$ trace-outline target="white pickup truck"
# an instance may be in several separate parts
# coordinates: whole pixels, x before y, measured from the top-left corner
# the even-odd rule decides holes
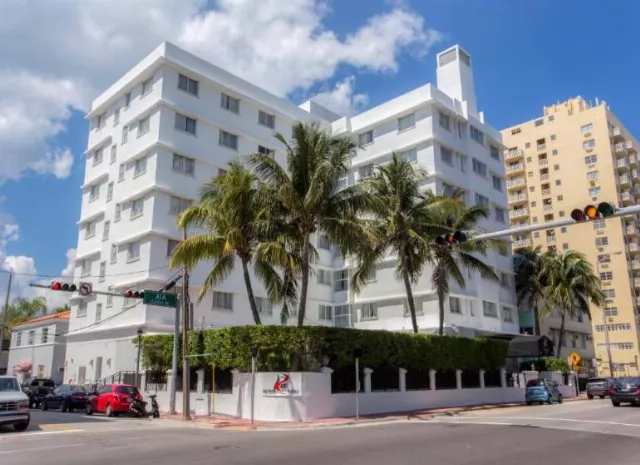
[[[16,431],[24,431],[28,428],[30,421],[29,398],[21,389],[17,379],[14,376],[0,375],[0,426],[7,425],[12,425]]]

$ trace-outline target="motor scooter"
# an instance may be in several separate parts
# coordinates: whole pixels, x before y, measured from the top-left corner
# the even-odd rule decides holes
[[[129,411],[135,416],[139,418],[143,418],[149,415],[146,410],[146,406],[147,402],[144,401],[135,396],[132,396],[129,398],[130,402]]]
[[[148,414],[153,418],[158,418],[160,417],[159,408],[158,402],[157,402],[155,394],[150,394],[149,397],[151,401],[151,410]]]

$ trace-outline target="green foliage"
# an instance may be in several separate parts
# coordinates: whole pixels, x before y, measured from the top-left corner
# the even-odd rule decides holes
[[[362,364],[369,367],[390,366],[412,370],[428,368],[437,370],[458,369],[496,369],[504,366],[508,350],[508,343],[500,340],[462,338],[393,332],[314,326],[300,328],[288,326],[244,326],[210,330],[191,331],[189,339],[189,351],[190,355],[203,354],[212,354],[192,359],[192,366],[202,366],[213,363],[221,369],[237,368],[247,372],[251,367],[250,346],[255,345],[259,348],[258,369],[262,371],[291,370],[294,362],[299,364],[296,369],[304,371],[316,371],[321,365],[326,356],[329,360],[329,366],[335,369],[353,366],[353,349],[359,347],[363,350]],[[170,369],[173,337],[169,335],[143,336],[142,356],[145,366],[163,370]]]
[[[46,300],[42,297],[38,297],[30,300],[20,297],[18,297],[9,304],[7,316],[7,327],[9,328],[16,325],[21,324],[31,319],[45,315],[47,312]],[[4,319],[4,310],[0,314],[0,324],[1,326]]]
[[[535,370],[540,372],[541,371],[559,371],[563,373],[569,372],[570,368],[567,360],[563,358],[541,358],[540,360],[525,362],[520,363],[520,370],[530,370],[532,363]]]

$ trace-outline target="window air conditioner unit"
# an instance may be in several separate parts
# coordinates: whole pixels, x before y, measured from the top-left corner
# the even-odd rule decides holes
[[[60,373],[64,372],[65,368],[62,366],[60,367],[58,367],[58,373]]]
[[[591,132],[586,132],[588,133],[584,133],[584,137],[590,137],[592,135]]]

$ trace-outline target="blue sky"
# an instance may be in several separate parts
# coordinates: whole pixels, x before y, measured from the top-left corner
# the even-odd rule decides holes
[[[330,88],[337,82],[349,76],[356,76],[355,92],[368,94],[368,107],[435,80],[435,53],[455,43],[461,44],[473,57],[479,105],[490,124],[500,129],[541,114],[542,106],[577,95],[605,100],[631,131],[637,133],[639,100],[636,85],[640,64],[637,52],[637,19],[640,15],[640,3],[632,0],[611,2],[590,1],[568,2],[541,0],[534,2],[516,2],[504,0],[414,0],[403,3],[424,18],[425,26],[441,32],[443,39],[422,59],[417,58],[409,45],[397,58],[400,67],[397,72],[371,72],[342,63],[328,80],[316,82],[303,92],[295,92],[296,97]],[[57,275],[66,265],[65,251],[76,246],[78,234],[76,223],[80,214],[80,186],[83,181],[87,127],[82,111],[73,111],[69,120],[62,119],[66,128],[47,141],[49,147],[68,147],[74,156],[74,166],[66,179],[25,171],[18,180],[8,180],[0,185],[0,196],[5,198],[4,209],[20,227],[20,240],[7,242],[5,255],[33,256],[39,273]],[[341,40],[365,24],[369,17],[388,11],[396,2],[372,0],[329,1],[332,12],[324,18],[324,27],[335,32]],[[119,75],[152,49],[149,48],[131,56],[130,62],[120,64]],[[0,159],[3,146],[0,139]]]

